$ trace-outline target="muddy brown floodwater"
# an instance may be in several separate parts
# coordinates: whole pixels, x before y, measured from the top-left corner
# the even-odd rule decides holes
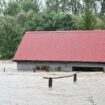
[[[71,73],[59,73],[51,72],[53,73],[38,72],[34,73],[28,72],[6,72],[8,73],[1,72],[0,75],[0,105],[105,105],[105,74],[101,73],[82,73],[78,74],[78,81],[75,83],[73,83],[73,77],[54,80],[53,81],[53,86],[52,88],[48,88],[48,80],[42,78],[45,76],[52,75],[60,76],[63,75],[73,74]]]
[[[87,72],[89,73],[83,72],[78,74],[77,81],[76,83],[73,82],[73,78],[72,77],[68,78],[64,78],[55,80],[53,80],[53,86],[52,88],[48,88],[48,81],[47,79],[43,79],[44,76],[61,76],[73,74],[73,72],[34,72],[22,72],[14,71],[16,72],[11,71],[5,72],[1,71],[0,74],[0,105],[105,105],[105,74],[101,72]]]

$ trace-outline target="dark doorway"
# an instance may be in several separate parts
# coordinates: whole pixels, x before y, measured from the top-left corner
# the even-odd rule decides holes
[[[98,72],[96,71],[100,72],[103,72],[104,71],[102,67],[72,67],[72,71],[77,71],[90,72]]]

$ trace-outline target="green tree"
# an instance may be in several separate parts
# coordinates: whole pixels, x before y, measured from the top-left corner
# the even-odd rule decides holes
[[[8,4],[7,2],[4,8],[3,13],[5,15],[9,15],[13,16],[17,14],[18,12],[19,14],[20,8],[17,2],[16,1],[12,1],[10,2],[9,0]]]
[[[24,26],[26,21],[27,23],[28,20],[26,12],[22,11],[18,14],[17,15],[16,19],[17,23],[18,24],[20,24],[23,28]]]
[[[23,28],[24,32],[27,31],[34,31],[38,29],[39,24],[41,20],[40,16],[37,12],[36,14],[33,10],[29,10],[31,11],[25,12],[23,11],[17,15],[16,22],[17,20],[17,24],[21,25]]]
[[[0,58],[3,59],[9,59],[13,57],[20,41],[22,34],[23,34],[20,26],[16,24],[15,19],[14,19],[10,17],[7,17],[1,20],[0,21],[0,42],[1,40],[0,49],[0,56],[1,54]]]
[[[65,13],[65,14],[60,13],[58,16],[56,23],[58,24],[56,24],[57,28],[58,31],[58,29],[61,30],[73,30],[73,23],[74,25],[72,18],[72,17],[69,13]]]
[[[47,8],[49,11],[60,12],[60,6],[59,8],[60,4],[60,1],[58,0],[46,0],[46,4]]]
[[[91,13],[93,12],[89,10],[87,9],[86,9],[84,14],[83,17],[83,29],[86,30],[91,30],[95,29],[97,22],[96,24],[97,20],[96,22],[96,17]]]
[[[86,30],[92,30],[96,28],[96,25],[97,23],[95,15],[93,14],[93,10],[94,0],[84,0],[84,8],[83,21],[83,29]]]
[[[59,12],[70,12],[68,13],[78,14],[82,12],[82,5],[80,0],[46,0],[47,9],[50,11],[54,11],[58,13]]]
[[[51,31],[56,31],[57,28],[56,23],[56,12],[49,12],[51,13],[47,12],[45,12],[41,14],[41,15],[40,28],[41,26],[42,30],[49,31],[53,30]]]
[[[100,12],[101,16],[104,16],[105,14],[105,0],[98,0],[96,1],[100,1],[99,2],[101,6],[101,11]]]
[[[81,2],[81,0],[71,0],[70,5],[71,11],[72,13],[77,15],[78,14],[82,13],[83,12],[83,8]]]
[[[62,30],[72,30],[73,28],[73,24],[74,24],[72,20],[72,16],[68,13],[63,13],[49,12],[51,13],[47,12],[44,12],[42,15],[42,20],[41,18],[40,24],[42,28],[43,29],[47,31],[51,31]]]
[[[72,15],[73,27],[72,25],[73,30],[82,30],[83,28],[83,20],[82,16],[78,15],[73,15],[75,14]]]
[[[8,2],[6,2],[6,0],[5,1],[1,1],[0,4],[1,2],[0,6],[1,6],[0,12],[2,9],[3,14],[6,15],[16,16],[20,11],[24,11],[27,12],[31,10],[35,11],[33,12],[38,12],[39,10],[39,6],[37,1],[35,0],[8,0]]]
[[[39,7],[37,1],[35,0],[23,0],[22,4],[21,2],[22,10],[24,10],[26,12],[30,11],[28,10],[33,10],[34,12],[38,12],[39,11]]]

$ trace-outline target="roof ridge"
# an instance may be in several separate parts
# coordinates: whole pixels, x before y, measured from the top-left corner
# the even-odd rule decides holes
[[[48,33],[64,33],[68,32],[66,33],[71,32],[104,32],[105,30],[69,30],[65,31],[30,31],[26,32],[26,34],[31,33],[43,33],[41,32]]]

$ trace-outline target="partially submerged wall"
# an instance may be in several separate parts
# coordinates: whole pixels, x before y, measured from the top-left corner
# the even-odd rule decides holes
[[[78,63],[64,62],[17,62],[17,69],[20,70],[32,70],[33,72],[34,67],[35,69],[37,65],[42,65],[49,66],[49,70],[54,71],[72,71],[72,68],[75,67],[98,67],[96,68],[100,67],[103,68],[104,72],[105,70],[105,64],[103,63],[104,64],[100,63]]]

